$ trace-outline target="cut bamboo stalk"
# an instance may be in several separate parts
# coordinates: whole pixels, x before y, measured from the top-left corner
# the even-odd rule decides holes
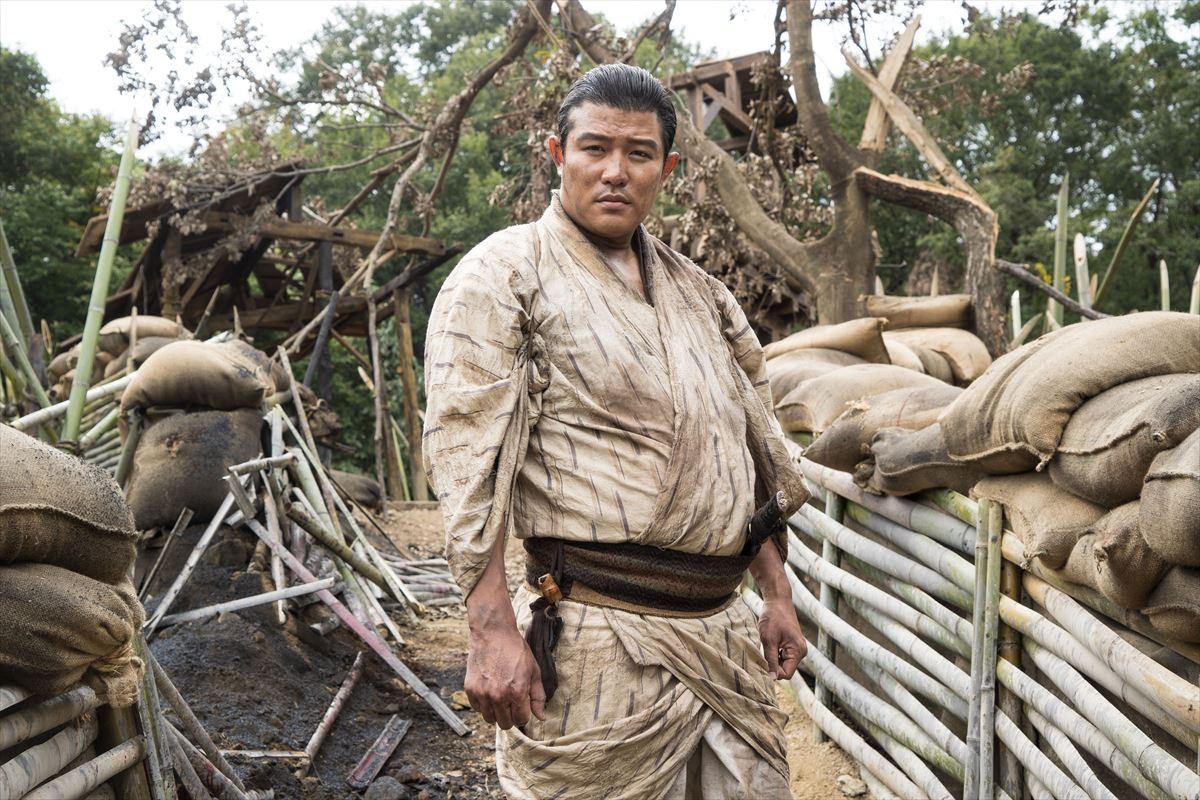
[[[988,510],[989,501],[980,501],[979,521],[976,540],[973,581],[974,595],[972,607],[972,624],[973,638],[971,647],[969,709],[967,732],[968,758],[965,772],[964,791],[968,793],[978,791],[981,768],[981,744],[983,660],[985,628],[984,619],[985,610],[987,545],[989,517]]]
[[[1075,276],[1080,304],[1085,308],[1091,308],[1090,287],[1091,283],[1088,266],[1086,245],[1082,233],[1077,233],[1074,238],[1073,249]]]
[[[1064,173],[1063,179],[1057,198],[1053,275],[1053,287],[1061,292],[1064,290],[1068,232],[1068,211],[1069,173]],[[1056,300],[1048,299],[1046,308],[1047,324],[1056,323],[1059,328],[1064,320],[1062,307]]]
[[[280,455],[260,458],[230,466],[227,471],[239,476],[274,468],[284,467],[292,463],[296,454],[288,452]]]
[[[234,505],[234,496],[228,493],[225,499],[194,547],[180,572],[157,606],[153,615],[145,624],[143,630],[145,638],[149,640],[165,616],[170,607],[195,569],[208,546]]]
[[[152,567],[146,574],[139,592],[139,600],[144,600],[151,585],[173,544],[180,539],[183,532],[189,524],[193,514],[190,508],[184,507],[173,526],[166,536],[161,550]]]
[[[120,410],[119,406],[114,406],[107,414],[81,437],[79,443],[80,448],[85,451],[97,444],[102,435],[112,430],[118,421],[120,414]]]
[[[289,519],[301,526],[304,530],[345,561],[357,572],[381,588],[399,602],[406,602],[402,594],[395,596],[393,590],[376,567],[342,541],[340,541],[317,520],[304,511],[299,505],[293,504],[288,507],[286,512]]]
[[[423,462],[421,425],[419,420],[420,402],[414,365],[414,353],[410,307],[411,289],[406,288],[393,294],[395,329],[399,347],[398,369],[404,394],[404,413],[409,450],[410,466],[409,474],[412,482],[411,496],[413,500],[424,501],[429,499]]]
[[[39,379],[29,360],[26,348],[22,343],[4,315],[0,313],[0,343],[6,351],[8,356],[19,370],[27,386],[32,392],[39,405],[43,411],[52,404],[42,386]],[[38,423],[46,421],[42,418]],[[16,428],[16,421],[12,424]]]
[[[19,332],[27,347],[34,333],[32,321],[26,300],[6,236],[2,221],[0,221],[0,268],[4,274],[0,276],[0,303],[14,330]],[[50,346],[47,339],[45,345]]]
[[[171,754],[175,769],[185,789],[192,800],[213,800],[212,796],[202,782],[187,756],[180,743],[181,738],[172,734],[168,736]]]
[[[1116,247],[1112,258],[1095,293],[1092,298],[1093,307],[1098,309],[1116,273],[1116,269],[1140,221],[1142,215],[1159,185],[1161,178],[1156,178],[1136,207],[1129,220]]]
[[[10,426],[23,431],[53,420],[65,414],[69,405],[69,401],[63,401],[52,405],[47,402],[43,408],[11,422]],[[100,384],[89,390],[85,396],[87,401],[90,402],[122,392],[132,380],[132,376],[125,376],[118,379]]]
[[[825,514],[839,524],[843,521],[844,499],[835,493],[829,493],[826,498]],[[822,606],[836,614],[838,597],[832,585],[823,581],[820,584],[820,599]],[[831,662],[836,662],[835,643],[824,629],[819,629],[817,648]],[[822,539],[822,557],[824,561],[836,567],[838,562],[838,553],[835,545],[827,539]],[[815,686],[815,693],[819,703],[827,707],[831,705],[831,697],[828,690],[819,680]],[[814,724],[814,737],[818,743],[824,742],[825,738],[819,727]]]
[[[86,686],[78,686],[73,689],[12,713],[0,718],[0,751],[4,750],[77,717],[97,707],[101,703],[94,691]]]
[[[1067,736],[1058,728],[1050,723],[1031,706],[1025,705],[1025,712],[1029,717],[1040,736],[1048,742],[1061,763],[1066,767],[1087,793],[1088,797],[1094,800],[1118,800],[1114,793],[1103,785]]]
[[[126,438],[121,450],[114,477],[115,482],[124,490],[133,465],[133,460],[145,423],[141,410],[136,408],[130,410]]]
[[[1022,313],[1020,301],[1020,290],[1014,290],[1010,298],[1010,316],[1012,331],[1012,337],[1014,344],[1019,337],[1023,327],[1022,320]]]
[[[261,477],[265,497],[263,503],[268,530],[283,545],[283,535],[280,523],[280,504],[272,486],[273,480],[264,473]],[[287,577],[281,560],[272,552],[270,558],[270,570],[273,582],[278,591],[287,588]],[[282,598],[275,602],[275,609],[276,619],[279,625],[285,625],[287,621],[286,604]]]
[[[1044,313],[1045,327],[1046,331],[1054,331],[1062,329],[1062,324],[1048,311]]]
[[[980,755],[978,793],[981,798],[993,797],[996,693],[996,672],[998,617],[1001,566],[1000,537],[1002,529],[1002,509],[997,503],[989,503],[988,508],[986,588],[983,619],[984,627],[982,658],[982,680],[980,690]]]
[[[367,789],[412,726],[411,720],[401,718],[397,715],[392,715],[383,730],[346,779],[347,784],[360,791]]]
[[[313,768],[316,755],[348,700],[352,692],[359,680],[363,671],[365,660],[365,651],[359,651],[353,663],[349,672],[305,748],[307,762],[301,769],[302,774],[306,774]]]
[[[98,260],[79,351],[75,378],[71,390],[62,438],[70,442],[77,441],[82,412],[94,364],[99,332],[103,319],[113,265],[118,247],[130,182],[139,127],[135,118],[130,120],[123,153],[109,207],[103,241]]]
[[[1194,275],[1191,287],[1191,292],[1189,304],[1189,313],[1196,315],[1200,315],[1200,267],[1198,267]]]
[[[226,757],[231,757],[257,759],[302,759],[306,758],[306,752],[297,750],[238,750],[224,749],[219,752]]]
[[[169,723],[164,721],[170,735],[175,741],[201,781],[216,800],[250,800],[247,792],[236,785],[224,774],[180,732]]]
[[[0,685],[0,711],[3,711],[32,696],[32,693],[22,687],[14,685]]]
[[[1006,747],[1001,751],[999,783],[1010,796],[1019,797],[1023,783],[1020,762],[1012,751]],[[998,634],[998,656],[1019,667],[1021,650],[1019,634],[1009,625],[1001,624]],[[1008,600],[1020,602],[1020,573],[1016,565],[1001,558],[1001,594]],[[1001,710],[1028,734],[1029,730],[1024,720],[1021,702],[1007,687],[1001,687],[998,702]]]
[[[1161,308],[1162,311],[1171,311],[1171,304],[1169,278],[1169,272],[1165,260],[1160,260],[1159,265]]]
[[[458,735],[468,735],[470,731],[451,709],[414,674],[375,633],[361,623],[326,589],[318,594],[341,621],[357,635],[441,717]],[[247,526],[269,546],[278,551],[286,566],[302,580],[308,582],[316,580],[315,576],[288,551],[273,541],[263,527],[254,520],[247,520]]]
[[[50,739],[26,750],[0,766],[0,798],[21,798],[31,790],[57,774],[68,764],[82,753],[97,738],[97,724],[94,714],[89,713],[78,718]]]
[[[379,598],[388,596],[382,590],[369,585],[363,585],[369,608],[373,610],[383,626],[392,637],[396,644],[402,647],[405,643],[404,638],[396,624],[382,606]],[[354,551],[365,557],[361,549],[362,539],[355,541]],[[374,592],[369,590],[375,588]]]
[[[141,733],[146,736],[147,757],[139,768],[127,772],[131,775],[137,774],[145,776],[148,783],[151,800],[172,800],[177,794],[172,769],[166,768],[169,749],[169,736],[164,728],[166,721],[161,713],[161,703],[156,681],[151,671],[144,670],[138,681],[137,702],[134,707]],[[138,632],[133,641],[134,655],[145,665],[150,663],[152,656],[143,636]],[[137,795],[133,792],[129,800],[136,800]]]
[[[918,611],[927,616],[947,630],[953,633],[959,643],[950,649],[969,658],[970,644],[973,639],[973,634],[970,621],[964,619],[928,594],[851,557],[850,562],[858,571],[877,585],[885,587]]]
[[[43,784],[25,796],[24,800],[72,800],[83,797],[114,776],[140,762],[146,757],[147,750],[145,737],[140,735],[96,757],[47,783]]]
[[[910,749],[889,735],[883,730],[853,709],[845,709],[849,717],[861,728],[870,734],[885,750],[895,763],[901,767],[917,784],[925,795],[935,800],[954,800],[923,759]]]
[[[401,495],[400,499],[405,502],[411,501],[412,497],[409,487],[407,471],[404,466],[404,450],[401,445],[399,426],[393,417],[389,416],[388,420],[391,440],[396,459],[395,462],[400,480]]]
[[[228,601],[197,609],[165,616],[159,627],[165,627],[186,622],[195,622],[215,617],[222,613],[237,611],[291,598],[314,593],[319,590],[332,588],[336,582],[336,578],[328,577],[315,582],[297,585],[236,600]]]
[[[373,438],[375,453],[376,478],[384,495],[384,513],[386,518],[386,513],[388,494],[388,468],[384,436],[385,428],[385,405],[386,387],[382,373],[381,358],[377,328],[377,310],[374,300],[368,297],[367,304],[368,331],[368,343],[371,356],[373,381],[375,386],[374,397],[374,431]]]

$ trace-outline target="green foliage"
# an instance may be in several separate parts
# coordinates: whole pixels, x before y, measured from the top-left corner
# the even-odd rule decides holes
[[[95,202],[97,186],[110,183],[117,160],[112,149],[117,142],[112,124],[101,116],[66,114],[45,94],[48,82],[36,59],[27,54],[0,48],[0,186],[0,211],[33,316],[46,318],[59,336],[77,331],[83,324],[94,265],[73,255],[87,218],[102,211]]]

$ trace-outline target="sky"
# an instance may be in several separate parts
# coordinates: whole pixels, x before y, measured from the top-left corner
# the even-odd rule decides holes
[[[50,80],[50,94],[67,112],[82,113],[99,112],[115,120],[128,120],[135,108],[143,114],[150,103],[144,98],[122,97],[115,73],[103,64],[106,54],[116,49],[123,20],[137,19],[150,4],[147,0],[0,0],[0,44],[36,55]],[[679,0],[673,19],[674,33],[715,51],[718,57],[732,57],[772,48],[775,0]],[[273,51],[309,40],[338,5],[363,5],[378,9],[398,9],[408,4],[397,0],[371,0],[359,3],[328,0],[249,0],[248,6],[265,37],[266,48]],[[200,37],[201,46],[214,53],[219,51],[222,23],[228,19],[224,0],[184,0],[182,12],[190,28]],[[661,10],[660,3],[649,0],[585,0],[587,10],[605,15],[621,31],[632,29]],[[959,1],[931,0],[923,8],[918,44],[937,32],[962,29],[964,12]],[[832,76],[846,71],[840,51],[840,32],[819,25],[815,32],[817,66],[822,85],[827,88]],[[192,140],[178,131],[148,146],[142,157],[184,152]],[[875,41],[884,42],[898,30],[898,22],[879,28]],[[1004,6],[1040,7],[1041,0],[1007,1]],[[223,105],[231,110],[241,98],[228,98]],[[990,5],[986,0],[975,5]]]

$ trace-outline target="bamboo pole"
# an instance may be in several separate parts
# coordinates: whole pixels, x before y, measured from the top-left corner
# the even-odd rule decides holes
[[[1098,309],[1116,273],[1116,269],[1140,221],[1142,215],[1159,185],[1161,178],[1156,178],[1136,207],[1129,220],[1116,247],[1112,258],[1092,299],[1093,307]]]
[[[985,594],[986,590],[985,573],[989,517],[987,509],[989,503],[985,500],[980,502],[980,509],[975,552],[973,584],[974,592],[972,625],[973,637],[971,649],[971,661],[969,707],[967,734],[967,743],[969,751],[964,784],[964,800],[969,800],[972,792],[978,791],[980,771],[981,742],[982,738],[980,730],[982,721],[981,706],[983,671]]]
[[[1068,211],[1069,173],[1064,173],[1057,200],[1053,273],[1053,287],[1060,292],[1063,291],[1065,280],[1066,254],[1068,233]],[[1061,326],[1064,319],[1062,306],[1053,299],[1048,299],[1046,310],[1047,324],[1056,323]]]
[[[1018,289],[1013,291],[1010,297],[1010,318],[1012,330],[1012,339],[1015,342],[1019,335],[1023,326],[1022,321],[1022,313],[1020,301],[1020,290]]]
[[[86,686],[78,686],[70,690],[0,718],[0,752],[77,717],[97,707],[101,703],[94,691]]]
[[[280,523],[280,505],[272,487],[272,482],[264,475],[260,475],[265,497],[263,504],[268,531],[283,544],[283,535]],[[277,590],[285,590],[287,586],[287,577],[281,560],[272,552],[270,558],[270,570],[273,582]],[[275,613],[278,624],[285,625],[287,621],[286,604],[282,598],[275,601]]]
[[[126,481],[132,469],[134,457],[145,423],[141,409],[130,409],[128,428],[125,441],[122,447],[114,478],[116,482],[122,489],[126,489]]]
[[[316,755],[348,700],[352,692],[359,680],[363,671],[365,660],[366,651],[359,651],[349,672],[305,748],[306,762],[301,768],[301,773],[306,774],[313,768]]]
[[[981,798],[993,797],[996,688],[996,672],[998,617],[1001,566],[1000,537],[1002,529],[1002,509],[997,503],[989,503],[988,510],[986,581],[983,618],[984,630],[982,656],[982,680],[980,688],[980,744],[978,793]]]
[[[1067,736],[1058,728],[1049,722],[1031,706],[1025,705],[1025,712],[1042,738],[1048,742],[1061,763],[1067,768],[1092,800],[1118,800],[1114,793],[1103,785]]]
[[[843,521],[844,499],[835,493],[829,493],[826,498],[825,514],[839,524]],[[830,662],[836,663],[836,644],[825,630],[819,628],[817,648]],[[838,594],[832,585],[823,581],[820,584],[820,599],[822,606],[837,614]],[[836,567],[838,562],[838,553],[835,545],[827,539],[822,539],[822,557],[824,561]],[[828,688],[819,680],[814,688],[818,702],[827,707],[831,706],[831,698]],[[819,726],[814,724],[814,737],[818,744],[826,740]]]
[[[190,508],[184,507],[172,528],[168,533],[162,548],[153,565],[144,578],[139,593],[139,600],[144,601],[150,586],[157,575],[172,545],[180,538],[182,533],[186,528],[194,514]]]
[[[22,752],[0,766],[0,798],[21,798],[31,790],[58,773],[97,738],[97,723],[94,714],[86,714],[74,721],[50,739]]]
[[[244,790],[244,785],[238,775],[223,757],[216,745],[158,661],[151,653],[147,659],[153,674],[155,686],[179,719],[184,729],[218,769],[223,773],[239,788]]]
[[[42,387],[39,379],[29,360],[26,347],[22,345],[16,333],[5,316],[0,313],[0,341],[8,356],[19,370],[28,387],[43,410],[51,405],[49,398]],[[12,426],[17,427],[15,421]]]
[[[340,541],[317,520],[304,511],[300,506],[293,504],[287,508],[287,516],[353,568],[353,569],[392,596],[394,591],[376,567],[342,541]],[[392,597],[400,602],[405,602],[404,595]]]
[[[64,401],[51,405],[48,399],[43,408],[9,423],[11,427],[24,431],[57,418],[66,413],[70,401]],[[99,384],[88,391],[84,399],[90,403],[123,391],[132,380],[132,376],[124,376],[113,381]]]
[[[235,600],[220,603],[197,609],[165,616],[159,627],[165,627],[186,622],[193,622],[211,618],[223,613],[236,611],[314,593],[321,589],[328,589],[334,586],[337,580],[331,576],[312,583],[302,584]]]
[[[148,783],[148,791],[152,800],[172,800],[177,794],[172,770],[166,768],[169,749],[168,736],[164,728],[166,722],[161,712],[161,704],[156,681],[148,670],[144,670],[138,680],[137,702],[134,707],[139,728],[134,730],[145,735],[148,755],[140,768],[130,770],[127,774],[144,776]],[[152,656],[144,638],[139,632],[134,636],[133,645],[134,655],[145,665],[149,663]],[[129,795],[131,800],[136,800],[137,795],[135,791]]]
[[[180,743],[180,738],[171,733],[168,738],[173,763],[181,781],[191,800],[213,800],[212,796],[201,781]]]
[[[422,442],[422,428],[419,417],[420,403],[414,365],[414,352],[410,311],[411,290],[406,288],[393,293],[394,322],[399,348],[399,371],[404,394],[404,412],[410,459],[410,475],[412,483],[411,498],[418,501],[429,500],[423,461]]]
[[[227,495],[193,549],[177,577],[156,607],[154,614],[146,622],[143,629],[145,638],[149,641],[184,585],[195,569],[208,546],[233,506],[235,497],[231,494]]]
[[[317,594],[347,627],[353,631],[445,721],[458,735],[466,735],[471,732],[454,713],[450,710],[436,693],[431,691],[393,652],[372,630],[362,624],[326,589]],[[247,526],[269,546],[278,551],[286,566],[302,580],[308,583],[317,579],[279,543],[273,541],[263,527],[254,520],[246,520]]]
[[[1082,233],[1076,233],[1073,243],[1073,251],[1075,274],[1080,305],[1086,308],[1091,308],[1090,287],[1090,278],[1088,265],[1086,244]]]
[[[395,460],[395,464],[398,471],[401,494],[400,500],[408,502],[412,499],[409,486],[407,470],[405,469],[398,425],[393,417],[389,416],[388,422]]]
[[[4,229],[3,222],[0,220],[0,267],[3,271],[2,288],[12,306],[14,329],[20,332],[27,346],[35,332],[26,298]],[[48,339],[43,342],[47,348],[50,344]]]
[[[368,330],[368,343],[371,356],[374,391],[374,429],[373,438],[375,453],[375,462],[376,476],[381,490],[384,494],[384,508],[386,517],[388,493],[388,470],[386,466],[384,432],[384,398],[386,391],[382,375],[381,358],[377,328],[377,312],[374,300],[369,298],[367,302]]]
[[[1169,276],[1169,272],[1165,260],[1160,260],[1159,265],[1161,308],[1162,311],[1171,311],[1171,306]]]
[[[30,692],[22,687],[14,685],[0,685],[0,712],[18,703],[31,696]]]
[[[147,755],[146,738],[139,735],[42,785],[25,796],[24,800],[71,800],[84,797],[114,776],[142,761]]]
[[[215,800],[250,800],[248,793],[236,785],[224,774],[179,731],[166,722],[169,735],[173,738],[199,778],[200,782],[210,791]]]
[[[1189,313],[1196,315],[1200,315],[1200,266],[1195,271],[1191,287],[1191,292],[1189,304]]]
[[[1023,783],[1020,762],[1012,751],[1006,747],[1001,751],[999,783],[1010,796],[1019,797]],[[1009,625],[1001,623],[998,634],[998,656],[1019,667],[1020,661],[1020,635]],[[1020,574],[1016,565],[1002,558],[1000,588],[1001,594],[1009,600],[1020,603]],[[999,708],[1025,730],[1027,730],[1022,715],[1022,703],[1007,687],[1001,687],[999,695]]]
[[[125,144],[108,213],[106,226],[93,284],[78,357],[75,380],[72,386],[62,438],[72,443],[78,438],[81,415],[94,363],[99,331],[102,324],[113,265],[119,243],[127,196],[129,189],[139,127],[134,117],[129,124]]]

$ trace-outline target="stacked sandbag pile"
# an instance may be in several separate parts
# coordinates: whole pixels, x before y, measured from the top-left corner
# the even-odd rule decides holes
[[[1124,608],[1143,610],[1155,627],[1173,639],[1200,642],[1200,317],[1181,313],[1148,312],[1067,326],[1000,358],[947,408],[936,424],[919,431],[881,431],[872,443],[873,471],[862,478],[874,489],[896,494],[944,486],[961,489],[978,477],[972,495],[1003,504],[1013,531],[1023,541],[1027,558],[1073,582],[1092,587]],[[929,471],[930,481],[916,481],[893,492],[888,471],[906,465],[909,472]],[[966,477],[956,487],[941,467]]]
[[[57,695],[82,681],[115,708],[133,704],[144,665],[133,653],[133,641],[145,618],[128,575],[136,553],[136,533],[131,513],[114,481],[104,472],[10,427],[0,426],[0,684],[16,684],[37,695]]]
[[[129,358],[133,357],[135,367],[140,365],[154,350],[185,335],[186,331],[177,323],[166,318],[151,316],[122,317],[106,323],[100,330],[89,387],[95,385],[103,379],[124,371]],[[80,346],[76,344],[68,350],[58,354],[46,367],[50,398],[55,402],[67,399],[74,381]],[[131,342],[136,342],[131,354],[128,349]]]
[[[255,458],[261,452],[260,439],[264,401],[277,390],[270,360],[250,345],[236,340],[221,342],[175,341],[159,348],[147,357],[122,395],[121,410],[127,428],[129,412],[140,410],[145,426],[137,443],[126,494],[139,530],[171,526],[184,507],[191,509],[197,521],[209,519],[218,509],[228,490],[223,480],[228,466]]]
[[[973,320],[972,297],[966,293],[925,297],[865,296],[860,298],[869,317],[887,319],[887,326],[882,336],[893,363],[908,366],[916,362],[922,371],[948,383],[965,386],[979,377],[991,363],[992,359],[984,343],[970,331]]]

